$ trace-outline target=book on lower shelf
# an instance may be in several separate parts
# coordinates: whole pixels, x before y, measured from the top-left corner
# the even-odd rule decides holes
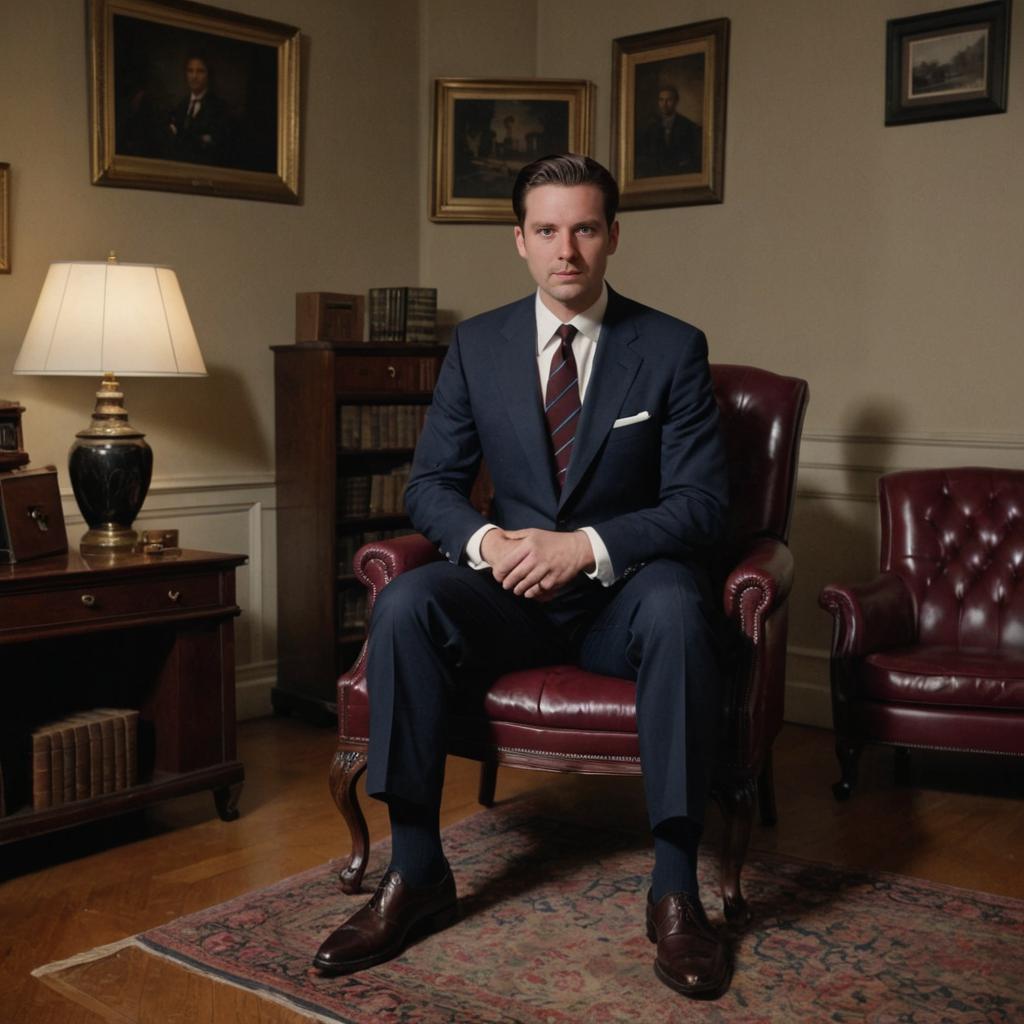
[[[41,810],[124,790],[138,783],[138,709],[96,708],[71,714],[60,720],[42,724],[32,731],[27,756],[30,761],[31,792],[30,797],[33,810]]]

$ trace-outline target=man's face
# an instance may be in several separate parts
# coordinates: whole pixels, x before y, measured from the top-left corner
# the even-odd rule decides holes
[[[540,291],[543,303],[564,322],[589,308],[600,297],[608,256],[616,251],[619,229],[617,221],[609,228],[605,220],[603,195],[596,185],[565,186],[550,184],[533,188],[526,194],[524,226],[514,228],[516,245]]]
[[[670,117],[675,111],[678,103],[678,99],[674,92],[665,88],[659,92],[657,101],[660,114],[664,117]]]
[[[203,93],[207,89],[208,81],[208,70],[203,61],[197,58],[191,58],[187,63],[185,68],[187,84],[191,92],[196,95]]]

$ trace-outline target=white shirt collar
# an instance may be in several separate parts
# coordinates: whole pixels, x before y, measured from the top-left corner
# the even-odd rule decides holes
[[[575,326],[579,332],[595,343],[598,339],[608,301],[608,291],[606,282],[602,282],[602,291],[596,302],[582,313],[576,315],[568,322]],[[537,329],[537,349],[538,355],[550,344],[562,322],[548,308],[543,302],[538,288],[535,300],[535,310]]]

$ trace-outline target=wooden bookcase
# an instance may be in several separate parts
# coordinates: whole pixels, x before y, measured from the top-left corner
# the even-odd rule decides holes
[[[364,590],[352,574],[351,557],[365,535],[409,529],[400,496],[400,480],[379,486],[388,476],[411,462],[415,438],[409,427],[419,419],[415,407],[427,407],[446,347],[426,344],[305,342],[274,346],[277,515],[278,619],[278,682],[272,693],[273,708],[280,713],[296,712],[314,721],[336,722],[336,677],[356,660],[365,636],[365,623],[356,610]],[[378,487],[367,486],[377,500],[372,507],[360,506],[357,480],[377,477]],[[352,429],[357,423],[360,436],[353,440]]]
[[[7,782],[7,812],[0,820],[0,844],[143,807],[161,800],[206,789],[213,790],[217,810],[225,820],[234,820],[245,770],[236,757],[233,620],[240,612],[235,600],[235,569],[246,562],[245,556],[184,550],[178,556],[127,556],[112,562],[80,556],[76,551],[0,567],[0,663],[5,683],[5,708],[0,724],[0,763]],[[137,785],[35,811],[31,799],[31,731],[43,723],[102,705],[139,710]]]

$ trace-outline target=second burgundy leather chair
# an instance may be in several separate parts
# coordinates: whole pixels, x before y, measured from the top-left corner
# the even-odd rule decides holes
[[[841,778],[832,789],[838,799],[848,798],[856,781],[858,756],[866,742],[970,752],[1024,755],[1024,471],[996,469],[960,468],[897,472],[880,479],[881,546],[880,575],[864,584],[825,586],[819,602],[834,618],[831,664],[832,700]]]
[[[776,819],[770,753],[782,721],[789,592],[794,561],[787,545],[802,425],[808,394],[806,382],[746,366],[713,365],[712,372],[730,470],[731,516],[722,599],[729,626],[730,647],[714,793],[725,814],[721,885],[726,917],[741,924],[750,918],[739,884],[757,797],[766,824]],[[482,761],[480,803],[491,805],[498,765],[563,772],[624,775],[641,774],[635,714],[635,685],[630,681],[588,673],[571,664],[504,674],[492,683],[483,706],[452,708],[449,753]],[[331,769],[331,790],[351,832],[352,852],[340,874],[346,892],[358,892],[366,866],[369,833],[356,797],[356,783],[366,767],[368,712],[364,649],[355,666],[338,680],[339,747]],[[366,545],[355,555],[355,573],[369,589],[370,602],[397,574],[439,557],[433,546],[420,535]]]

